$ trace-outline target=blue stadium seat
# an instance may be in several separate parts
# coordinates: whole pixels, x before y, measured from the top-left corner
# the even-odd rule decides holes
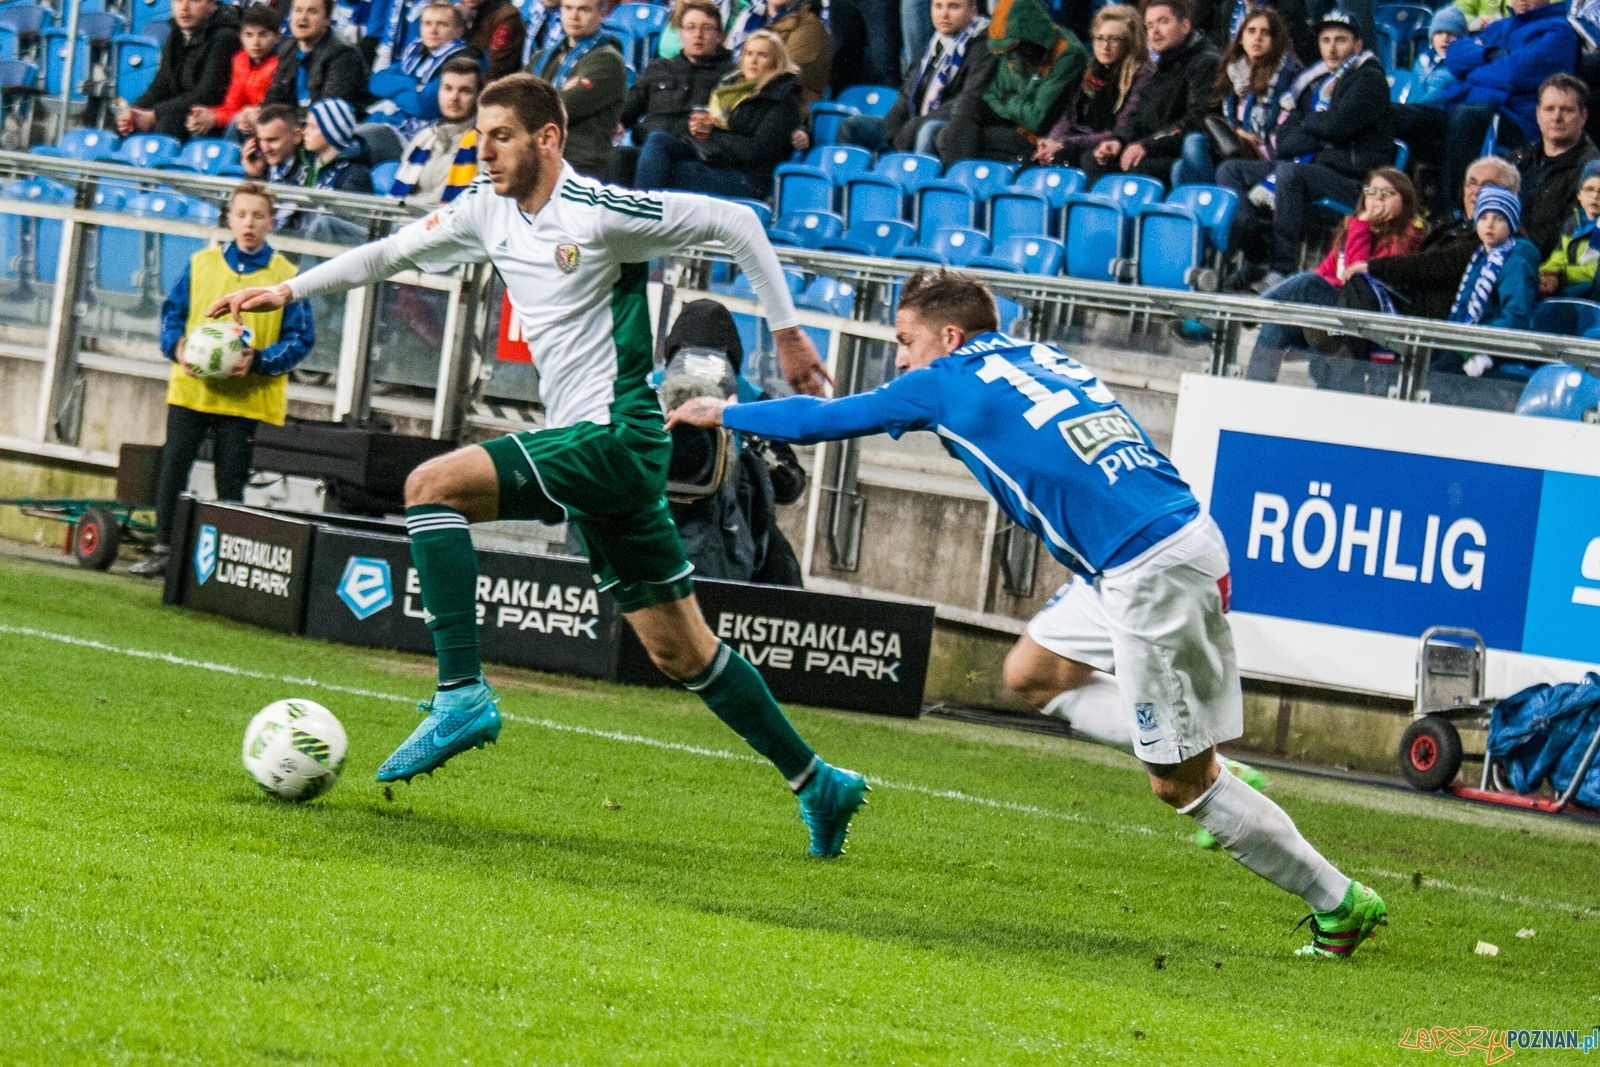
[[[372,167],[371,176],[374,193],[381,196],[387,196],[393,187],[400,163],[396,160],[390,160]]]
[[[820,250],[841,252],[885,258],[889,258],[902,249],[915,243],[915,230],[910,224],[899,220],[881,219],[876,220],[868,219],[852,223],[842,237],[826,240],[819,245]]]
[[[1083,190],[1086,183],[1086,176],[1084,172],[1075,168],[1043,167],[1034,167],[1023,171],[1014,178],[1011,186],[1013,190],[1035,193],[1044,196],[1054,209],[1060,209],[1066,196]]]
[[[48,6],[32,3],[12,3],[0,8],[0,24],[20,36],[36,35],[54,26],[55,20],[54,13]]]
[[[1582,299],[1556,298],[1545,300],[1536,305],[1529,329],[1536,332],[1576,337],[1582,336],[1591,329],[1600,328],[1600,303]]]
[[[45,156],[53,158],[74,158],[58,147],[53,145],[37,145],[28,149],[29,154]]]
[[[1567,364],[1550,364],[1539,368],[1532,376],[1522,392],[1515,409],[1515,414],[1600,423],[1600,379]]]
[[[86,37],[92,42],[109,42],[121,32],[123,20],[119,14],[101,11],[96,12],[80,11],[78,26],[80,35]]]
[[[1390,98],[1392,103],[1406,103],[1411,90],[1413,81],[1411,71],[1403,69],[1392,70],[1388,77],[1390,88]]]
[[[1011,183],[1015,170],[1015,165],[988,160],[970,159],[953,163],[943,176],[945,181],[956,183],[965,187],[980,204],[986,202],[992,195],[1005,189]]]
[[[733,202],[741,204],[750,208],[755,212],[760,222],[764,228],[769,227],[773,216],[772,208],[764,201],[745,198],[734,198]]]
[[[803,211],[832,211],[835,204],[835,188],[830,176],[819,169],[799,164],[782,164],[774,170],[774,199],[776,214],[780,217]]]
[[[145,36],[123,34],[113,40],[114,60],[114,84],[116,94],[130,101],[137,99],[154,79],[159,65],[160,45]]]
[[[844,119],[858,113],[856,109],[847,107],[834,102],[820,101],[810,106],[811,126],[811,138],[814,145],[831,145],[836,143],[838,127]]]
[[[170,0],[128,0],[130,11],[130,30],[135,33],[146,33],[146,27],[152,23],[165,22],[171,18]]]
[[[803,247],[816,248],[822,241],[839,236],[844,231],[843,221],[838,215],[825,211],[807,211],[782,215],[769,235]]]
[[[1046,276],[1058,275],[1066,250],[1060,241],[1048,237],[1026,236],[1013,236],[1002,240],[993,240],[990,254],[973,261],[968,265],[981,268],[1009,270],[1019,273]]]
[[[875,176],[864,176],[850,180],[845,187],[845,217],[850,227],[867,220],[900,220],[903,214],[903,191],[897,184],[888,179]]]
[[[3,221],[4,277],[18,277],[22,267],[23,251],[31,247],[34,259],[31,279],[46,283],[55,282],[62,239],[62,222],[55,220],[5,214],[0,216]],[[71,186],[42,177],[9,182],[0,193],[0,198],[53,204],[69,208],[74,202],[75,192]]]
[[[18,36],[15,31],[9,28],[0,25],[0,60],[17,60],[20,54]]]
[[[620,4],[612,12],[606,22],[627,26],[636,45],[634,66],[641,71],[654,56],[662,32],[671,14],[670,8],[659,4],[633,2]]]
[[[994,295],[1000,330],[1006,333],[1020,333],[1024,331],[1017,329],[1019,323],[1026,324],[1026,311],[1019,303],[999,294]]]
[[[928,246],[937,230],[951,227],[966,228],[974,226],[977,202],[965,186],[953,182],[940,180],[926,183],[917,190],[915,198],[919,245]]]
[[[988,200],[988,228],[992,241],[997,242],[1012,236],[1046,236],[1050,234],[1052,213],[1048,202],[1044,197],[1034,193],[1016,191],[1012,189],[996,193]]]
[[[1197,289],[1195,272],[1203,264],[1206,236],[1206,229],[1183,204],[1151,204],[1143,207],[1137,217],[1137,241],[1134,255],[1135,277],[1139,284],[1170,289]]]
[[[45,89],[47,97],[53,100],[59,98],[69,81],[65,68],[67,47],[67,36],[64,30],[45,30],[41,35],[41,44],[45,57]],[[89,38],[80,33],[73,57],[73,71],[70,78],[72,101],[83,102],[87,100],[83,88],[90,75],[91,51]]]
[[[1228,246],[1232,221],[1238,205],[1238,194],[1234,190],[1214,185],[1190,184],[1177,187],[1167,197],[1164,203],[1180,205],[1189,210],[1205,229],[1207,248],[1225,252]]]
[[[1110,282],[1116,280],[1113,270],[1124,255],[1127,216],[1117,202],[1105,196],[1081,193],[1069,195],[1064,206],[1065,261],[1064,271],[1068,276],[1101,282]]]
[[[845,318],[851,317],[854,305],[856,290],[849,284],[827,276],[818,276],[796,299],[797,306]]]
[[[70,129],[63,134],[58,144],[59,148],[68,155],[81,160],[92,161],[109,159],[114,157],[118,147],[118,138],[108,131],[95,129]]]
[[[220,214],[216,208],[202,201],[179,194],[157,191],[138,195],[129,199],[125,212],[136,217],[171,219],[199,225],[216,225]],[[163,295],[172,289],[187,268],[190,258],[206,246],[202,238],[164,234],[159,234],[159,290]]]
[[[182,147],[178,159],[195,172],[215,175],[230,164],[235,164],[240,161],[241,151],[239,145],[222,139],[203,138],[193,140]]]
[[[930,241],[923,241],[922,246],[944,257],[947,262],[954,266],[965,266],[988,252],[988,237],[981,231],[969,228],[951,227],[938,230]]]
[[[138,32],[148,39],[154,41],[158,46],[164,44],[171,31],[171,23],[168,16],[161,19],[146,23]]]
[[[1386,70],[1393,71],[1407,69],[1413,64],[1418,49],[1429,47],[1429,27],[1434,11],[1424,4],[1407,3],[1386,3],[1374,9],[1374,17],[1378,31],[1378,40],[1375,49]]]
[[[20,102],[23,106],[17,109],[20,123],[24,129],[31,127],[32,104],[37,92],[36,87],[38,69],[33,63],[15,59],[0,59],[0,114],[8,113],[12,104]]]
[[[807,157],[806,164],[816,166],[829,176],[835,186],[842,186],[851,179],[871,174],[873,157],[871,152],[858,146],[842,145],[828,145],[815,148]]]
[[[96,230],[95,288],[101,292],[139,295],[144,271],[145,234],[141,231],[103,225]],[[139,194],[125,184],[100,183],[93,199],[92,210],[126,215],[128,201]]]
[[[161,163],[177,161],[181,150],[181,144],[176,138],[161,134],[136,134],[125,139],[115,153],[116,161],[139,167],[153,167]]]
[[[855,109],[861,114],[881,117],[887,114],[897,99],[898,89],[891,87],[865,84],[852,86],[840,93],[837,99],[838,103]]]
[[[1137,214],[1140,207],[1160,201],[1165,191],[1163,183],[1156,178],[1135,174],[1117,174],[1104,176],[1096,183],[1092,191],[1094,195],[1108,198],[1118,204],[1126,215],[1131,217]]]
[[[874,168],[874,174],[893,180],[909,194],[925,181],[940,179],[943,167],[941,161],[935,156],[898,152],[881,155]]]

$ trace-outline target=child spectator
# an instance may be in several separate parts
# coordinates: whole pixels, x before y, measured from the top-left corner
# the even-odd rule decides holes
[[[185,125],[193,136],[203,137],[233,124],[240,139],[253,135],[256,116],[277,69],[281,21],[270,5],[257,3],[245,8],[241,17],[240,38],[241,50],[233,55],[231,78],[227,93],[221,104],[210,107],[197,105],[190,110]]]
[[[1588,296],[1595,279],[1597,266],[1600,262],[1600,227],[1596,224],[1600,213],[1600,158],[1589,162],[1583,170],[1576,204],[1555,250],[1540,267],[1539,294],[1541,298],[1559,295],[1582,298]]]
[[[448,0],[434,0],[421,12],[419,33],[404,49],[398,62],[372,74],[368,84],[369,91],[381,99],[369,109],[369,117],[374,121],[395,125],[403,141],[407,140],[438,118],[438,72],[447,60],[458,54],[481,55],[475,47],[464,40],[465,22],[460,9]]]
[[[169,379],[167,432],[158,487],[156,548],[150,557],[130,568],[131,573],[152,578],[164,575],[169,561],[175,508],[203,439],[213,434],[216,489],[221,500],[241,501],[251,462],[251,440],[256,422],[265,421],[280,426],[285,422],[287,373],[311,352],[315,333],[307,304],[296,301],[277,311],[243,313],[242,319],[248,331],[244,362],[227,379],[197,379],[183,357],[187,333],[206,320],[203,310],[220,298],[243,289],[280,284],[298,273],[290,262],[265,242],[273,226],[276,205],[268,188],[256,182],[242,182],[233,191],[227,219],[233,242],[196,253],[161,307],[160,344],[164,355],[175,364]]]
[[[1339,301],[1339,291],[1353,274],[1366,271],[1368,259],[1416,252],[1426,234],[1426,226],[1418,215],[1415,186],[1401,171],[1386,167],[1373,171],[1367,177],[1355,215],[1345,221],[1329,253],[1314,271],[1299,272],[1261,294],[1263,300],[1334,307]],[[1261,327],[1252,361],[1269,358],[1268,353],[1307,347],[1307,340],[1301,327],[1267,323]]]
[[[1442,105],[1455,79],[1444,62],[1451,43],[1468,33],[1467,18],[1455,5],[1446,5],[1435,12],[1430,25],[1430,48],[1420,50],[1412,69],[1411,88],[1406,98],[1408,104]]]
[[[1474,211],[1475,227],[1482,246],[1475,252],[1458,289],[1448,321],[1472,325],[1527,330],[1536,297],[1539,262],[1538,250],[1531,241],[1516,236],[1521,220],[1521,206],[1517,195],[1496,185],[1486,185],[1478,190]],[[1495,367],[1492,357],[1482,354],[1463,354],[1460,371],[1475,378]]]
[[[448,60],[441,70],[438,103],[441,119],[415,135],[402,154],[402,162],[388,195],[420,202],[450,202],[478,175],[476,118],[477,98],[485,83],[485,73],[476,61],[461,55]]]

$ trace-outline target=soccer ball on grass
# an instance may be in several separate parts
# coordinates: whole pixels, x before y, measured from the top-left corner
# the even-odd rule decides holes
[[[320,704],[305,699],[293,698],[274,702],[256,714],[245,731],[242,754],[245,768],[262,788],[286,800],[309,800],[330,790],[338,780],[347,752],[347,739],[343,727],[332,713]]]
[[[249,345],[249,331],[238,324],[230,322],[202,322],[189,332],[185,340],[182,360],[190,366],[198,379],[217,379],[227,377],[242,363],[244,350]]]

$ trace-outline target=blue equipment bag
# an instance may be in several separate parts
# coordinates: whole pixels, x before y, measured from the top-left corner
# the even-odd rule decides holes
[[[1507,781],[1520,794],[1536,791],[1548,777],[1558,794],[1567,789],[1600,725],[1600,674],[1589,672],[1580,683],[1532,686],[1497,703],[1492,712],[1487,748],[1490,755],[1500,760],[1506,771]],[[1600,759],[1596,760],[1573,798],[1576,803],[1600,809]]]

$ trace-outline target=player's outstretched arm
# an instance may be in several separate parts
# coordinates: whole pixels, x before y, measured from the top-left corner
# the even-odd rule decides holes
[[[780,366],[787,382],[799,393],[817,396],[827,396],[824,385],[831,387],[834,383],[809,336],[796,325],[785,329],[772,331]]]
[[[282,283],[273,287],[244,289],[219,299],[209,306],[205,313],[208,318],[231,316],[235,322],[241,322],[241,311],[268,311],[280,309],[293,300],[288,284]]]
[[[709,428],[721,426],[776,441],[801,445],[888,432],[897,437],[906,430],[932,428],[929,381],[912,373],[874,391],[831,400],[802,395],[775,400],[736,404],[714,398],[694,398],[673,411],[667,421],[668,429],[681,423]]]

